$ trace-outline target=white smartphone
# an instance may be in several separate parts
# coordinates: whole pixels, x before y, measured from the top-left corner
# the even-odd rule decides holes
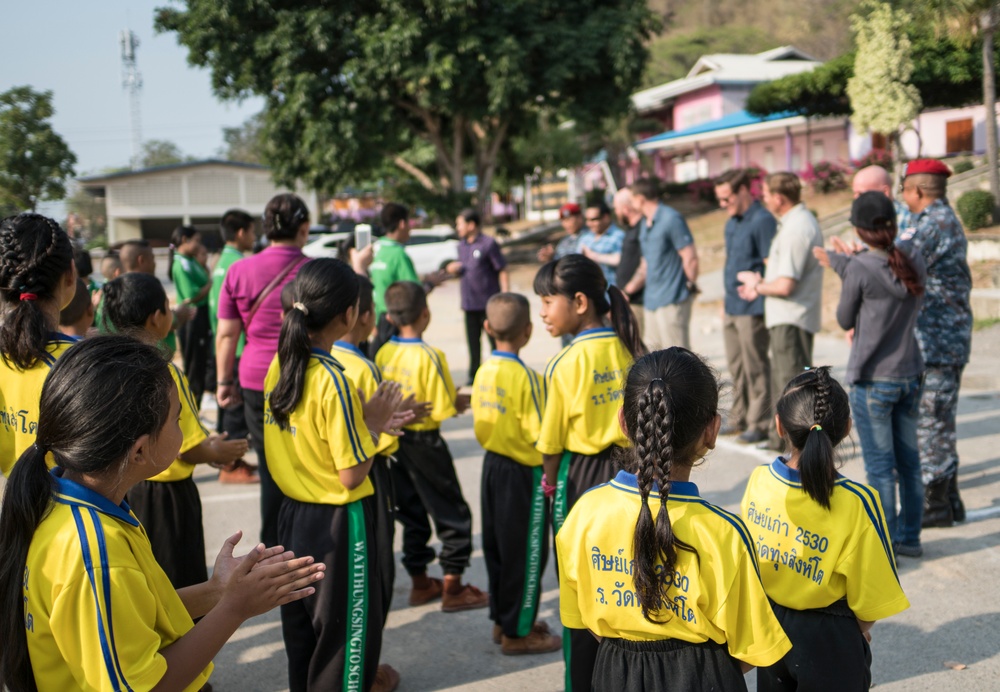
[[[357,224],[354,229],[355,237],[355,248],[357,251],[361,251],[371,244],[372,228],[370,224]]]

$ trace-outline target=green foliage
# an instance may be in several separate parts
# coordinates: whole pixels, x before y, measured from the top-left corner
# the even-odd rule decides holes
[[[143,142],[140,163],[141,168],[149,168],[180,163],[185,161],[185,157],[180,149],[175,143],[165,140],[152,139]]]
[[[953,173],[958,174],[967,172],[973,169],[975,165],[970,159],[964,159],[966,160],[959,161],[952,166]]]
[[[848,79],[853,75],[854,53],[848,53],[831,60],[812,71],[792,75],[756,86],[750,93],[746,107],[751,114],[763,116],[787,111],[810,116],[837,116],[850,114],[850,103],[846,93]]]
[[[827,161],[821,161],[809,166],[801,175],[802,180],[812,188],[815,193],[826,194],[848,189],[851,170],[835,162]]]
[[[745,25],[731,25],[722,30],[717,27],[701,28],[680,34],[670,33],[655,39],[649,44],[650,57],[642,79],[642,88],[650,87],[684,77],[702,55],[718,53],[758,53],[781,45],[773,35],[753,26]]]
[[[78,215],[83,223],[82,237],[86,240],[104,235],[106,231],[106,205],[104,199],[96,197],[88,192],[82,186],[76,185],[74,191],[66,200],[66,208],[69,213]]]
[[[223,137],[224,145],[220,153],[226,160],[247,163],[262,163],[262,151],[264,143],[262,137],[263,115],[258,113],[245,121],[241,126],[223,128]]]
[[[991,192],[983,190],[971,190],[964,193],[957,201],[956,210],[965,228],[971,232],[991,225],[995,199]]]
[[[60,200],[66,195],[65,180],[73,175],[76,158],[60,135],[54,131],[49,121],[54,112],[51,91],[37,92],[27,86],[13,87],[0,95],[0,204],[19,210],[34,210],[41,200]]]
[[[514,135],[528,135],[537,127],[537,110],[556,107],[563,118],[575,120],[582,129],[592,126],[611,114],[627,111],[629,96],[638,84],[647,55],[645,41],[659,25],[643,0],[509,0],[484,3],[447,0],[402,1],[382,0],[366,3],[320,3],[298,0],[275,2],[191,0],[157,10],[157,30],[175,32],[193,65],[209,68],[214,92],[225,100],[260,94],[265,100],[262,134],[267,143],[263,158],[283,185],[299,179],[321,191],[332,191],[342,179],[369,177],[416,140],[428,142],[434,150],[433,186],[459,191],[469,167],[480,177],[480,201],[488,195],[499,154]]]
[[[911,42],[905,31],[911,21],[911,16],[906,12],[894,9],[879,0],[864,0],[857,14],[852,15],[851,22],[857,45],[853,75],[848,81],[846,90],[852,106],[852,124],[858,132],[872,131],[887,134],[895,134],[920,113],[921,105],[919,91],[909,82],[914,69],[911,54]]]

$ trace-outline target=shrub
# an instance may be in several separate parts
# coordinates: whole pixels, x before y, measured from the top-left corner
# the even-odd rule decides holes
[[[958,200],[956,207],[959,217],[967,230],[972,231],[988,226],[991,222],[995,201],[993,196],[990,192],[983,190],[972,190],[963,194]]]
[[[849,188],[849,180],[850,170],[846,167],[832,161],[821,161],[815,164],[811,164],[800,176],[804,182],[810,185],[815,192],[824,194],[847,189]]]
[[[968,159],[957,162],[952,166],[953,174],[958,174],[966,172],[971,170],[975,167],[973,162]]]
[[[893,159],[889,151],[882,149],[872,149],[866,155],[859,159],[852,161],[852,166],[856,169],[860,169],[868,166],[875,165],[883,167],[891,173],[893,170]]]

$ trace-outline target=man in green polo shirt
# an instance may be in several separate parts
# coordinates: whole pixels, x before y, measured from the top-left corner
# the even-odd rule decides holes
[[[384,236],[375,243],[373,259],[368,271],[374,288],[374,301],[377,323],[377,333],[369,348],[370,356],[373,360],[378,349],[396,333],[396,329],[387,318],[384,298],[386,289],[393,283],[399,281],[411,281],[422,284],[428,293],[447,278],[448,274],[441,270],[419,278],[412,261],[405,251],[405,246],[410,236],[410,231],[407,207],[396,203],[386,203],[383,207],[380,216],[382,227],[385,232]]]
[[[212,273],[212,287],[208,297],[210,323],[213,335],[217,332],[219,298],[227,271],[232,264],[244,258],[244,254],[252,250],[256,237],[253,217],[244,211],[237,209],[231,209],[224,214],[220,223],[220,233],[225,243],[224,247]],[[217,433],[228,433],[229,439],[245,439],[249,434],[245,419],[242,401],[226,408],[219,407],[217,414]],[[255,469],[240,459],[232,468],[220,470],[219,480],[223,483],[255,483],[260,481]],[[237,346],[234,370],[234,380],[237,376],[239,359],[245,346],[245,336],[241,333]],[[214,363],[214,356],[210,361]]]

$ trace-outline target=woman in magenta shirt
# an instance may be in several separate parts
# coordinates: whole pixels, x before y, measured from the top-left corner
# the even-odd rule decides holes
[[[301,251],[308,239],[309,212],[303,200],[292,194],[280,194],[271,199],[265,208],[264,229],[270,245],[256,255],[236,262],[228,269],[219,297],[216,345],[217,371],[217,399],[222,408],[234,403],[242,393],[247,427],[258,458],[261,487],[261,539],[267,546],[277,543],[277,517],[282,497],[268,470],[264,452],[263,427],[264,405],[264,379],[268,368],[277,351],[282,315],[280,297],[282,287],[293,279],[299,269],[308,259]],[[246,333],[246,344],[239,362],[239,391],[234,382],[234,366],[236,347],[241,333]]]

